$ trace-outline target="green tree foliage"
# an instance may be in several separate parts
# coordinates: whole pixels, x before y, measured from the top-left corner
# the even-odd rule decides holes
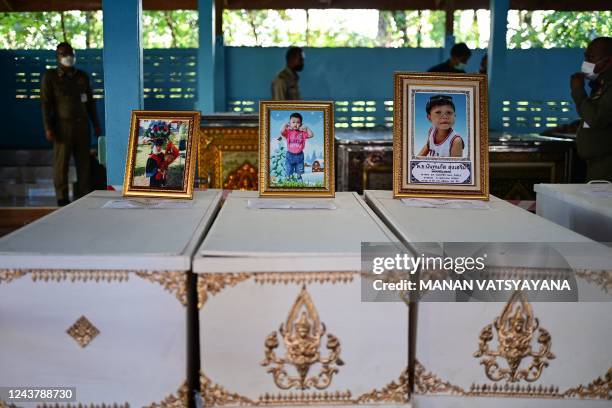
[[[75,48],[102,48],[102,12],[84,11],[66,11],[64,12],[25,12],[21,13],[13,12],[0,13],[0,49],[52,49],[60,42],[66,41],[74,44]]]
[[[59,42],[66,41],[71,43],[73,47],[79,49],[103,47],[103,38],[102,11],[67,11],[65,12],[10,12],[0,13],[0,49],[54,49]],[[144,48],[197,47],[198,37],[197,11],[191,10],[157,11],[150,11],[144,10],[143,14],[142,35]]]
[[[223,17],[224,44],[234,46],[282,46],[297,45],[315,47],[443,47],[445,15],[442,11],[421,10],[417,11],[379,11],[373,33],[367,34],[351,25],[351,18],[339,13],[331,25],[323,27],[319,24],[321,14],[326,10],[224,10]],[[63,12],[10,12],[0,13],[0,49],[54,49],[59,42],[68,41],[77,49],[103,48],[102,11],[67,11]],[[509,14],[507,43],[509,48],[542,48],[563,47],[584,48],[593,37],[612,35],[612,11],[586,12],[539,11],[525,11],[511,10]],[[197,47],[198,37],[197,10],[152,11],[144,10],[142,30],[144,48]],[[488,10],[461,10],[454,13],[454,30],[456,41],[465,42],[472,48],[488,46]]]
[[[596,37],[612,35],[612,11],[585,12],[547,11],[523,11],[512,10],[509,14],[508,43],[508,48],[549,48],[560,47],[585,48],[592,39]]]

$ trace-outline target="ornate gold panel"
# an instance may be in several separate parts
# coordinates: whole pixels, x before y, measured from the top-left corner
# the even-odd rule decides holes
[[[320,319],[314,304],[307,290],[306,284],[343,284],[352,282],[359,272],[341,272],[307,272],[285,273],[277,272],[255,273],[240,273],[198,274],[198,289],[199,307],[204,307],[209,297],[250,279],[259,284],[282,285],[297,284],[302,287],[285,321],[277,331],[272,332],[264,341],[265,358],[262,364],[274,378],[275,383],[282,392],[272,394],[266,393],[257,397],[248,397],[228,390],[215,382],[203,372],[200,377],[201,386],[200,391],[203,403],[207,406],[300,406],[308,405],[327,406],[381,403],[408,403],[408,378],[407,369],[402,372],[399,379],[391,381],[381,389],[377,389],[355,396],[348,390],[325,391],[343,363],[340,357],[340,340],[331,334],[326,334],[326,328]],[[280,338],[285,351],[281,358],[275,353],[281,345]],[[286,372],[288,367],[297,374],[293,376]],[[315,366],[319,368],[315,374],[311,374]],[[326,335],[326,343],[322,345],[322,339]]]
[[[274,382],[278,388],[285,390],[295,388],[302,390],[313,388],[323,390],[329,387],[335,374],[339,371],[338,367],[344,365],[340,357],[341,347],[339,339],[330,333],[327,334],[326,348],[328,349],[328,354],[325,358],[321,352],[321,341],[326,332],[326,326],[320,321],[318,313],[304,284],[288,316],[286,322],[280,326],[279,330],[271,333],[265,340],[265,359],[261,365],[268,368],[267,372],[273,375]],[[286,352],[283,357],[277,357],[275,350],[279,347],[278,334],[282,337]],[[321,368],[318,373],[312,376],[308,376],[313,366],[321,364]],[[285,368],[291,364],[297,372],[297,376],[290,375]]]
[[[546,329],[539,327],[539,320],[534,317],[531,306],[522,292],[516,291],[506,305],[502,313],[493,323],[483,327],[479,337],[479,349],[474,353],[474,357],[485,357],[480,362],[485,368],[485,372],[488,378],[493,381],[500,381],[505,379],[512,383],[522,380],[533,382],[539,379],[544,368],[548,366],[548,360],[556,358],[551,351],[551,337]],[[497,349],[491,349],[488,344],[496,338],[498,344]],[[538,351],[533,349],[532,341],[537,333]],[[526,368],[520,368],[524,359],[532,359]],[[508,367],[501,367],[498,358],[504,358]]]
[[[257,190],[257,176],[254,181],[254,189],[250,169],[258,169],[258,127],[206,127],[199,130],[200,141],[198,155],[198,176],[201,188],[217,188],[238,189]]]
[[[475,358],[483,357],[480,363],[485,367],[485,374],[494,384],[473,384],[467,389],[442,379],[434,373],[427,371],[423,365],[417,361],[415,371],[415,393],[423,395],[444,394],[477,397],[552,398],[557,399],[571,398],[612,400],[612,366],[605,375],[596,379],[587,385],[580,385],[562,391],[555,385],[529,384],[540,378],[542,371],[555,356],[551,351],[552,339],[548,331],[539,326],[539,321],[534,315],[531,305],[522,292],[516,290],[494,323],[484,327],[479,336],[479,348],[474,354]],[[605,276],[598,273],[593,274],[593,282],[605,288]],[[495,338],[498,345],[494,348],[489,347]],[[537,342],[537,351],[534,347],[533,342]],[[518,384],[522,380],[528,384]],[[528,364],[521,364],[527,359]],[[507,380],[500,384],[501,380]]]

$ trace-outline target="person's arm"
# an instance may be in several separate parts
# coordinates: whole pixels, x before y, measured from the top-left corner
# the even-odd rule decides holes
[[[311,129],[306,126],[304,126],[303,129],[307,134],[307,138],[310,138],[314,137],[314,134]]]
[[[55,110],[53,90],[50,75],[45,72],[42,82],[40,97],[41,101],[41,106],[46,139],[53,142],[56,138],[54,131]]]
[[[577,73],[572,76],[571,83],[572,90],[571,95],[576,105],[577,112],[582,120],[587,123],[590,128],[601,129],[606,128],[612,124],[612,87],[609,87],[602,92],[601,96],[596,99],[590,98],[586,93],[583,82],[583,74]]]
[[[462,157],[463,155],[463,142],[461,138],[462,137],[455,137],[451,143],[450,154],[451,157]]]
[[[427,156],[429,151],[428,142],[426,142],[424,146],[421,150],[417,155],[418,156]]]
[[[168,145],[166,151],[166,155],[171,156],[167,162],[169,164],[176,160],[176,159],[179,155],[179,151],[177,147],[171,142],[168,142]]]
[[[286,86],[284,81],[277,77],[273,80],[272,85],[272,99],[275,100],[285,100],[286,98]]]
[[[93,125],[96,136],[101,136],[101,128],[99,120],[97,113],[96,104],[93,97],[93,94],[87,74],[83,73],[85,77],[86,87],[86,98],[87,96],[86,106],[89,117]]]
[[[283,137],[287,138],[287,133],[288,123],[284,123],[281,127],[280,131],[280,135],[277,139],[278,141],[282,140]]]

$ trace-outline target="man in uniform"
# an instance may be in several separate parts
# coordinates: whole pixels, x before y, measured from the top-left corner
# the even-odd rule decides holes
[[[572,75],[570,80],[571,94],[582,122],[577,134],[577,145],[578,153],[587,163],[587,180],[605,180],[612,181],[612,37],[599,37],[590,42],[585,52],[585,58],[581,71]],[[584,80],[589,80],[591,91],[589,96],[585,90]]]
[[[451,49],[451,54],[450,59],[444,62],[430,68],[428,72],[457,73],[465,73],[466,65],[472,53],[468,46],[464,43],[456,43]]]
[[[88,77],[83,71],[74,68],[75,58],[73,48],[67,43],[60,43],[56,49],[57,68],[47,70],[43,78],[41,90],[41,98],[43,118],[46,139],[54,143],[54,183],[58,205],[62,206],[69,203],[68,188],[68,174],[70,158],[74,154],[77,175],[78,191],[75,192],[75,198],[87,194],[90,190],[90,136],[89,119],[93,124],[96,136],[100,136],[101,130]]]
[[[278,73],[272,82],[272,100],[300,100],[300,95],[298,83],[299,77],[297,73],[303,70],[304,64],[304,53],[301,47],[290,47],[286,54],[286,67]]]

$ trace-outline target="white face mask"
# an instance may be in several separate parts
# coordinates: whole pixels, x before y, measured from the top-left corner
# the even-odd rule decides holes
[[[454,68],[458,70],[465,70],[466,66],[466,64],[464,63],[460,63],[456,65],[455,66]]]
[[[75,65],[76,59],[74,56],[65,56],[61,58],[60,59],[60,64],[66,67],[71,67]]]
[[[581,68],[581,72],[585,74],[586,78],[590,80],[595,80],[598,76],[598,74],[594,73],[594,69],[596,64],[584,61],[582,64]]]

